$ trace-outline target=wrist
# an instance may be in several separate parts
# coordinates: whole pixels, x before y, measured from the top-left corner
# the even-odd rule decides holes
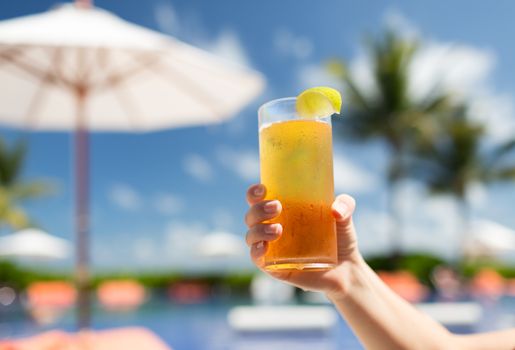
[[[357,289],[364,285],[364,276],[366,273],[367,264],[359,252],[358,252],[347,259],[336,268],[338,270],[337,279],[334,288],[325,292],[326,297],[332,302],[335,303],[349,298],[355,291]]]

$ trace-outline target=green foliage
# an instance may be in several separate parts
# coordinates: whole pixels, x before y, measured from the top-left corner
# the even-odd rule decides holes
[[[22,290],[32,283],[37,281],[60,280],[71,280],[71,276],[65,274],[53,272],[39,271],[32,270],[24,268],[8,261],[0,260],[0,286],[7,285],[12,287],[18,290]]]
[[[0,139],[0,183],[2,186],[9,187],[15,184],[21,175],[22,168],[24,159],[25,159],[27,151],[27,143],[20,141],[16,143],[10,148],[9,147],[4,140]]]
[[[515,180],[515,164],[505,162],[507,156],[515,150],[515,138],[485,151],[483,143],[485,136],[485,125],[472,120],[469,115],[469,110],[466,104],[453,102],[450,95],[435,86],[426,97],[413,99],[408,92],[409,67],[421,43],[417,40],[404,38],[393,31],[387,30],[383,35],[375,38],[367,37],[366,48],[372,67],[372,86],[364,88],[351,74],[345,61],[333,60],[327,63],[327,70],[345,84],[349,109],[344,120],[336,122],[341,133],[361,141],[377,138],[385,141],[392,151],[389,167],[388,179],[392,183],[407,177],[421,178],[425,180],[432,191],[451,193],[462,199],[469,184],[476,181],[483,182]]]
[[[138,281],[144,285],[150,288],[155,288],[159,289],[164,288],[177,281],[181,280],[181,276],[179,273],[171,272],[168,273],[163,272],[159,273],[117,273],[103,274],[95,276],[92,283],[95,287],[103,282],[111,280],[122,279],[134,279]]]
[[[465,262],[462,264],[461,269],[465,277],[469,278],[473,276],[478,273],[482,269],[487,268],[492,269],[496,271],[505,278],[515,278],[515,265],[508,265],[498,262],[489,260],[485,260],[485,261]]]
[[[470,117],[468,104],[452,99],[452,92],[443,91],[436,84],[426,96],[415,98],[409,92],[409,80],[410,66],[421,44],[418,40],[404,38],[399,34],[387,30],[381,36],[366,39],[366,53],[372,69],[372,80],[365,87],[350,71],[345,61],[336,59],[327,63],[327,70],[344,84],[348,110],[343,112],[346,118],[337,118],[334,123],[336,131],[346,137],[350,137],[359,141],[377,139],[385,142],[390,151],[387,178],[390,190],[389,205],[395,225],[400,225],[393,204],[395,184],[404,179],[411,178],[424,182],[432,193],[447,193],[455,196],[461,201],[464,223],[468,212],[466,198],[467,188],[474,183],[489,183],[497,181],[515,181],[515,162],[508,157],[515,152],[515,139],[496,145],[486,143],[486,126]],[[402,231],[399,227],[392,227],[390,234],[396,250],[393,255],[399,255],[400,236]],[[396,267],[396,260],[380,262],[385,266]]]
[[[389,182],[395,182],[407,176],[407,164],[402,156],[409,152],[413,147],[413,143],[425,140],[430,140],[435,130],[435,115],[449,108],[449,97],[436,89],[423,98],[415,99],[410,96],[408,83],[409,79],[409,68],[415,54],[420,46],[418,41],[404,38],[392,31],[386,31],[384,35],[377,38],[367,38],[367,52],[373,69],[373,87],[363,88],[356,79],[349,71],[345,62],[340,60],[331,60],[327,65],[329,72],[340,79],[345,85],[349,109],[346,113],[346,117],[337,127],[344,136],[350,136],[360,141],[376,138],[385,141],[391,151],[392,156],[389,167]]]
[[[177,282],[199,282],[217,288],[229,288],[233,294],[247,294],[254,274],[253,272],[245,273],[238,273],[225,275],[207,274],[200,274],[194,275],[171,271],[169,272],[160,272],[156,273],[144,272],[139,273],[135,272],[125,273],[106,273],[94,276],[91,284],[92,288],[96,288],[101,283],[107,281],[121,279],[133,279],[138,281],[148,288],[153,289],[162,290]],[[0,260],[0,287],[4,285],[8,285],[18,290],[22,290],[35,281],[60,280],[72,281],[73,279],[71,274],[29,269],[4,260]]]
[[[404,257],[401,261],[398,267],[402,270],[406,270],[412,273],[423,283],[427,285],[431,285],[430,279],[431,273],[435,267],[446,263],[444,260],[438,257],[426,254],[420,253],[418,254],[410,254]]]
[[[420,46],[418,40],[404,38],[394,31],[387,31],[382,35],[375,38],[368,37],[366,41],[366,52],[372,68],[372,83],[364,87],[349,70],[346,62],[342,60],[333,60],[327,63],[327,70],[344,83],[348,110],[343,112],[346,117],[335,121],[334,126],[338,134],[360,141],[375,139],[383,141],[387,146],[390,156],[388,164],[387,177],[390,192],[389,197],[389,207],[395,223],[390,232],[394,250],[391,255],[399,255],[402,230],[398,227],[400,223],[393,204],[396,184],[412,175],[411,171],[413,150],[426,144],[430,144],[438,130],[439,115],[450,108],[450,96],[435,87],[425,96],[415,98],[409,91],[409,75],[412,61]]]
[[[431,274],[434,268],[440,265],[447,265],[448,263],[441,258],[431,254],[425,253],[412,253],[397,257],[398,261],[394,261],[393,257],[382,255],[372,256],[366,258],[367,263],[376,271],[390,271],[403,270],[408,271],[414,275],[422,283],[432,288]],[[515,265],[510,265],[497,261],[486,260],[482,261],[469,262],[463,261],[457,269],[467,278],[471,278],[482,269],[487,268],[493,269],[505,278],[515,278]]]
[[[254,276],[254,274],[252,273],[248,273],[244,274],[241,273],[237,274],[233,274],[225,276],[221,279],[221,282],[225,284],[237,287],[245,287],[249,286]]]
[[[39,181],[35,180],[31,181],[24,181],[21,177],[24,162],[25,162],[27,151],[27,144],[20,140],[10,147],[0,138],[0,228],[3,226],[8,226],[14,229],[19,229],[32,225],[30,218],[20,205],[23,201],[47,195],[51,193],[53,189],[48,182]]]
[[[365,260],[374,270],[379,271],[379,270],[386,271],[405,270],[411,272],[420,281],[428,286],[432,285],[430,278],[431,273],[434,268],[445,263],[443,259],[433,255],[424,253],[414,253],[410,254],[407,254],[397,258],[397,261],[387,256],[377,256],[369,257]]]
[[[254,273],[248,273],[244,274],[241,273],[237,274],[228,275],[223,277],[220,282],[220,286],[228,286],[231,290],[233,294],[247,295],[249,293],[251,282],[254,277]]]

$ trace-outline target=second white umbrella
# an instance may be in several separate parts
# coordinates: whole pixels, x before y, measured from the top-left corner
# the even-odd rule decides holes
[[[15,258],[46,259],[50,260],[57,259],[65,259],[70,255],[71,247],[69,242],[61,238],[53,236],[41,230],[35,229],[26,229],[6,236],[0,237],[0,257]]]

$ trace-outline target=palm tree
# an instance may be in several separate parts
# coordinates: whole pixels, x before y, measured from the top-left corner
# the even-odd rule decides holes
[[[483,123],[471,120],[466,106],[461,105],[455,107],[440,119],[441,125],[439,136],[434,138],[431,143],[425,143],[416,149],[416,166],[412,168],[416,177],[423,180],[428,186],[431,192],[435,194],[452,194],[458,200],[460,207],[462,224],[460,228],[460,233],[462,244],[470,220],[471,212],[467,197],[467,193],[473,183],[481,183],[488,184],[494,182],[515,180],[515,161],[509,157],[515,150],[515,139],[509,140],[496,145],[485,145],[486,130]]]
[[[48,183],[40,181],[26,181],[21,178],[21,173],[24,162],[26,158],[27,148],[26,143],[20,141],[9,147],[6,142],[0,139],[0,229],[6,226],[16,229],[26,227],[30,225],[30,220],[27,214],[20,205],[23,202],[28,199],[42,196],[50,193],[51,189]]]
[[[394,256],[398,256],[401,252],[402,232],[398,215],[394,207],[395,193],[399,183],[409,175],[409,156],[414,144],[429,142],[433,136],[435,118],[433,117],[449,107],[449,97],[435,89],[422,99],[413,99],[409,92],[409,67],[419,46],[419,42],[413,39],[406,39],[392,31],[386,31],[383,37],[367,40],[367,50],[371,63],[375,88],[367,90],[361,87],[349,71],[345,62],[339,61],[333,61],[328,64],[329,71],[340,79],[346,87],[346,95],[349,105],[346,117],[341,123],[340,129],[343,135],[362,141],[373,139],[380,139],[386,143],[390,156],[387,173],[388,195],[389,208],[394,224],[390,232]]]

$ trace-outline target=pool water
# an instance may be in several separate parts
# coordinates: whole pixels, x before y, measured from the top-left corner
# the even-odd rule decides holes
[[[136,311],[127,313],[107,312],[99,308],[95,308],[93,316],[94,329],[102,329],[132,326],[146,327],[155,333],[175,350],[254,350],[262,349],[273,350],[284,350],[287,346],[291,349],[315,349],[325,350],[348,349],[364,349],[341,318],[335,328],[325,333],[311,333],[239,334],[231,329],[227,322],[227,313],[234,306],[248,304],[248,301],[230,302],[226,301],[194,305],[177,305],[164,300],[154,298]],[[70,331],[74,330],[73,312],[68,313],[58,323],[48,327],[40,327],[27,318],[20,310],[8,312],[0,312],[0,338],[25,336],[56,328]],[[478,329],[461,329],[460,332],[491,329],[496,325],[500,327],[515,326],[515,321],[512,316],[515,315],[515,298],[504,298],[496,304],[488,306],[489,311],[485,312],[485,319]],[[497,323],[491,322],[494,318]]]
[[[139,326],[150,329],[172,348],[176,350],[196,350],[251,349],[284,350],[285,346],[289,346],[293,349],[319,349],[323,350],[342,349],[362,349],[358,341],[343,321],[339,320],[338,326],[328,332],[308,333],[304,332],[267,334],[240,334],[232,330],[227,321],[227,314],[232,307],[239,305],[248,305],[249,301],[231,302],[216,302],[194,305],[177,305],[164,300],[154,298],[136,311],[132,312],[107,312],[99,308],[95,308],[93,314],[93,324],[95,329],[104,329],[120,327]],[[27,336],[51,329],[74,330],[73,310],[65,315],[59,322],[48,327],[39,326],[25,316],[20,309],[12,312],[0,314],[0,338]]]

